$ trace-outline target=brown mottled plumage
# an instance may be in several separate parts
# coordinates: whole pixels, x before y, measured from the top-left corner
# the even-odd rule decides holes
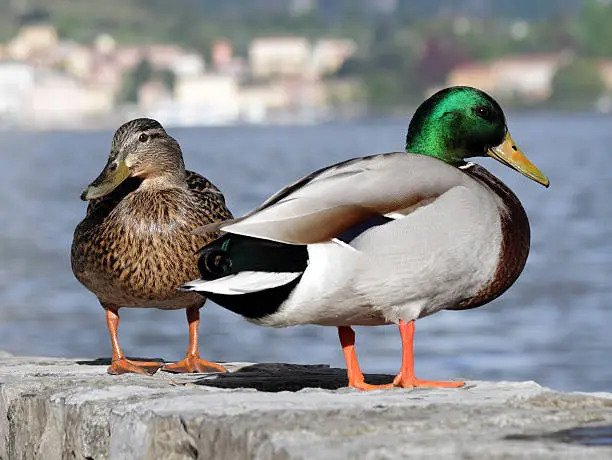
[[[199,174],[185,170],[180,147],[156,121],[148,119],[138,119],[127,123],[116,131],[106,168],[83,194],[83,199],[90,199],[86,217],[76,228],[72,248],[72,269],[78,280],[96,295],[107,312],[107,319],[114,346],[112,322],[118,322],[117,310],[121,307],[175,309],[187,308],[190,326],[197,326],[197,313],[206,300],[197,293],[177,291],[177,287],[199,275],[195,252],[217,235],[193,235],[193,230],[201,225],[231,218],[222,193],[209,181]],[[153,368],[152,363],[145,367],[125,360],[117,343],[112,361],[122,361],[119,365],[108,369],[110,373],[139,372],[144,368]],[[169,369],[179,371],[200,371],[208,365],[194,365],[191,361],[191,368]],[[197,355],[197,329],[195,333],[195,349]],[[128,176],[119,182],[122,171]],[[189,346],[194,346],[193,335]]]

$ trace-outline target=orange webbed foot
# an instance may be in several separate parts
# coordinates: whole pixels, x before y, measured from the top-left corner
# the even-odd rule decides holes
[[[128,373],[135,373],[145,375],[153,375],[158,369],[162,367],[163,363],[153,361],[149,362],[145,361],[132,361],[122,357],[121,359],[113,360],[111,364],[107,369],[107,373],[113,375],[118,375]]]
[[[458,388],[464,386],[466,382],[458,381],[438,381],[422,380],[412,377],[404,378],[400,372],[395,378],[393,382],[392,386],[396,387],[405,388]]]
[[[229,372],[226,368],[216,363],[202,359],[198,356],[190,356],[181,361],[163,366],[162,370],[167,372],[176,373],[199,373],[222,372]]]
[[[393,384],[383,384],[377,385],[369,384],[364,381],[355,381],[353,382],[349,382],[349,386],[362,391],[369,391],[387,389],[393,388]]]

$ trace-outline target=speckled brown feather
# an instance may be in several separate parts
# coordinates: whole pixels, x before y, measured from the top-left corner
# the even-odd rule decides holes
[[[469,175],[483,183],[501,198],[507,208],[507,212],[500,212],[502,238],[498,264],[493,279],[478,292],[476,296],[463,300],[456,305],[446,309],[453,310],[461,310],[475,308],[483,305],[502,295],[514,283],[521,273],[526,263],[530,248],[530,228],[528,218],[525,211],[516,195],[501,181],[483,167],[475,165],[464,171]]]
[[[199,276],[195,252],[218,235],[193,235],[192,231],[200,225],[232,217],[221,192],[207,179],[196,173],[186,171],[184,187],[152,188],[139,187],[140,181],[131,177],[106,197],[90,201],[85,219],[76,228],[72,248],[72,268],[77,279],[96,295],[103,304],[124,307],[176,309],[203,305],[204,299],[197,294],[176,291],[178,286]]]

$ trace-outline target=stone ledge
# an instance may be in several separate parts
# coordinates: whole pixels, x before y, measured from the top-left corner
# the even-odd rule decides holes
[[[159,372],[153,377],[134,375],[108,376],[103,360],[83,361],[49,358],[6,357],[0,358],[0,459],[251,459],[265,460],[326,459],[478,458],[489,459],[612,459],[612,394],[557,393],[532,382],[469,382],[465,388],[455,390],[401,389],[363,393],[346,388],[345,371],[324,366],[233,363],[227,365],[233,373],[224,375],[175,375]],[[372,383],[389,381],[391,376],[367,376]]]

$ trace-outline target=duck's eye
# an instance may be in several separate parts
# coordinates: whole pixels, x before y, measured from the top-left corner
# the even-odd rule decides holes
[[[476,114],[481,117],[486,119],[487,118],[489,117],[490,113],[489,108],[485,106],[478,106],[473,109]]]
[[[149,137],[147,134],[143,133],[139,136],[138,140],[143,143],[148,141]]]

